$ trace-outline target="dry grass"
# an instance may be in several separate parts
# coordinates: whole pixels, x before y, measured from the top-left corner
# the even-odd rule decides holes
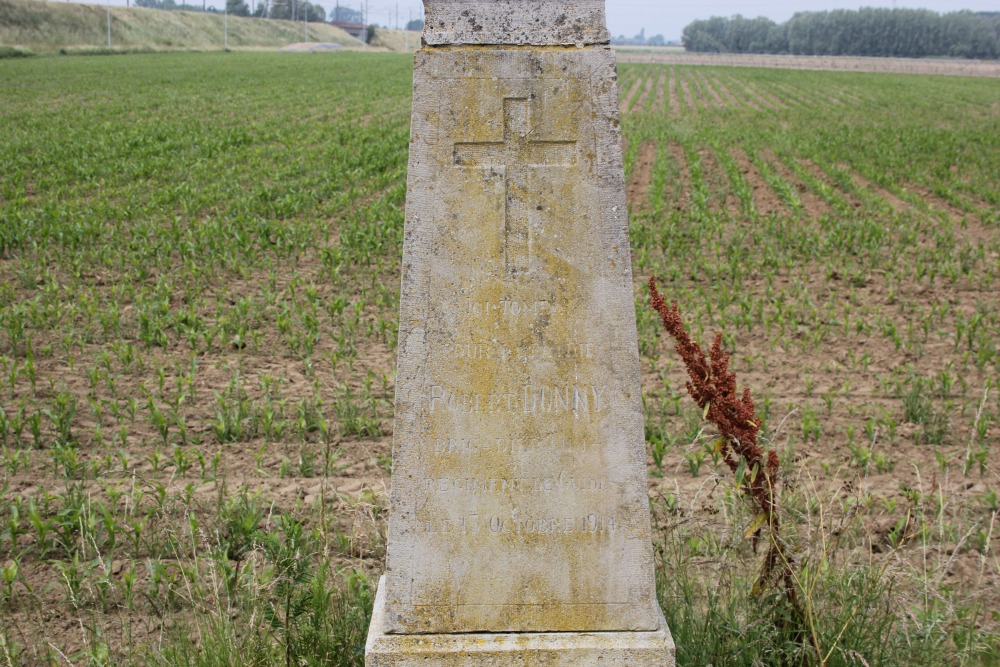
[[[47,2],[36,0],[0,0],[0,45],[27,47],[38,52],[55,52],[61,49],[102,48],[107,47],[107,12],[112,14],[112,46],[116,49],[168,50],[173,49],[212,50],[223,48],[226,18],[220,14],[156,10],[143,8]],[[305,35],[303,24],[298,22],[228,17],[228,44],[230,48],[274,48],[305,40],[340,44],[361,48],[366,48],[341,29],[324,24],[309,24]]]
[[[419,32],[402,30],[392,30],[379,28],[376,32],[370,44],[372,46],[385,48],[391,51],[398,52],[413,52],[420,47],[421,37]]]

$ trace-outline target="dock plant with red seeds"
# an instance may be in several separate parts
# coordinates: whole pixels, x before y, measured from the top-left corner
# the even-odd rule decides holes
[[[687,391],[702,410],[704,418],[715,425],[719,434],[715,446],[734,475],[735,483],[750,501],[755,515],[744,535],[753,540],[755,549],[762,531],[767,530],[769,547],[753,590],[759,594],[779,584],[786,599],[801,621],[805,616],[796,591],[795,563],[791,551],[781,537],[781,527],[777,497],[779,458],[773,450],[765,452],[757,442],[762,422],[756,415],[750,390],[746,388],[738,395],[735,374],[729,370],[730,355],[723,350],[721,333],[716,336],[707,356],[697,342],[692,339],[685,328],[676,301],[669,306],[656,288],[655,277],[648,279],[652,308],[658,313],[667,332],[676,342],[675,347],[683,362],[689,378],[686,384]]]

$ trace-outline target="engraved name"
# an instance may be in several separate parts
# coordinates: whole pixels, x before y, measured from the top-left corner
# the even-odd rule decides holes
[[[430,414],[440,410],[465,413],[570,414],[577,416],[607,412],[606,386],[569,385],[523,385],[519,390],[494,392],[489,394],[453,392],[441,385],[431,385],[428,397],[428,406]]]
[[[441,518],[419,521],[418,531],[429,533],[453,533],[498,535],[505,534],[555,536],[569,534],[580,534],[594,536],[607,535],[616,531],[616,518],[612,515],[606,515],[596,512],[570,517],[535,516],[523,517],[515,510],[510,516],[470,514],[455,518]]]
[[[424,479],[423,490],[430,493],[464,493],[478,495],[518,493],[527,494],[549,494],[572,493],[583,491],[605,491],[612,487],[606,478],[594,477],[574,477],[561,473],[554,477],[475,478],[455,478],[445,477]]]
[[[466,298],[466,308],[468,313],[476,316],[497,314],[507,317],[532,316],[549,312],[553,305],[548,300],[534,300],[530,301],[505,298],[497,301],[476,301]]]

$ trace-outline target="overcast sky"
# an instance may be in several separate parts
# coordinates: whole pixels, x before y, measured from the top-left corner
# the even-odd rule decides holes
[[[857,9],[863,6],[924,8],[939,12],[956,11],[962,9],[981,11],[1000,11],[1000,0],[879,0],[861,1],[839,0],[758,0],[751,2],[736,0],[702,0],[698,2],[679,2],[675,0],[606,0],[609,29],[613,35],[633,36],[644,28],[647,36],[661,34],[668,39],[678,39],[684,26],[697,19],[704,19],[714,16],[730,16],[738,13],[748,17],[764,16],[778,22],[784,22],[797,11],[817,11],[835,9]],[[396,27],[397,15],[399,27],[404,27],[408,19],[422,16],[422,3],[418,0],[367,0],[369,22]],[[330,13],[337,4],[336,0],[310,0]],[[366,4],[364,0],[341,0],[340,5],[359,9]],[[209,6],[223,7],[223,0],[207,0]],[[114,5],[124,5],[127,0],[104,0]],[[201,0],[186,0],[192,4],[201,4]],[[99,0],[88,0],[92,3],[100,4]]]

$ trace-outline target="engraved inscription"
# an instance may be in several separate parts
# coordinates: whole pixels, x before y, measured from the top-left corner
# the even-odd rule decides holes
[[[604,443],[570,441],[561,439],[554,435],[537,439],[507,438],[496,438],[492,440],[472,438],[435,438],[424,446],[429,450],[433,450],[434,455],[490,453],[510,454],[527,452],[542,449],[558,449],[573,448],[583,453],[591,450],[599,451],[604,447]]]
[[[455,392],[441,385],[432,385],[427,393],[428,407],[430,414],[440,410],[465,413],[518,413],[527,415],[536,414],[571,414],[575,417],[606,412],[608,408],[606,387],[591,385],[524,385],[519,389],[511,391],[498,391],[488,394]]]
[[[504,179],[505,190],[503,251],[506,271],[510,274],[519,274],[528,270],[531,247],[528,219],[528,167],[572,167],[576,161],[576,141],[542,141],[530,138],[533,132],[529,125],[529,99],[512,97],[503,99],[503,142],[457,142],[454,146],[454,164],[461,167],[485,168],[500,173]]]
[[[537,494],[545,495],[550,494],[573,493],[584,491],[605,491],[611,489],[611,483],[606,478],[594,477],[574,477],[562,472],[556,477],[525,477],[480,479],[476,478],[428,478],[424,480],[423,491],[431,493],[467,493],[475,495],[506,494],[514,493]]]
[[[455,359],[475,361],[480,360],[491,360],[506,363],[515,357],[514,351],[509,347],[493,341],[475,340],[466,342],[456,342],[447,345],[445,349],[449,356]],[[592,344],[588,341],[579,342],[575,341],[564,344],[552,344],[547,346],[556,356],[569,359],[594,359]]]
[[[500,314],[506,317],[517,317],[522,315],[531,316],[548,313],[553,305],[547,300],[539,300],[529,301],[506,298],[494,302],[466,300],[467,313],[477,316],[495,314]]]
[[[593,512],[579,518],[555,517],[530,517],[523,519],[516,516],[505,518],[496,515],[489,518],[489,529],[493,534],[506,533],[536,533],[541,534],[572,533],[576,532],[595,535],[601,533],[609,533],[614,531],[616,527],[615,517]]]
[[[452,533],[500,535],[505,534],[528,535],[557,535],[574,533],[593,536],[609,535],[615,531],[617,521],[615,516],[598,512],[590,512],[583,515],[555,517],[551,516],[522,516],[519,510],[515,509],[510,516],[491,515],[487,516],[474,513],[452,518],[436,518],[419,521],[419,530],[428,533]]]

